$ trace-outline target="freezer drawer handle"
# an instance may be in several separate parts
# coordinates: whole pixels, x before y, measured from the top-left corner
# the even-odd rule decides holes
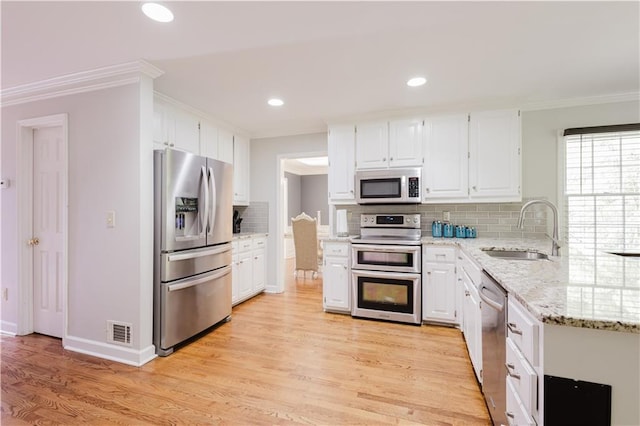
[[[230,273],[232,268],[229,266],[225,266],[224,268],[220,269],[220,271],[212,275],[207,276],[196,280],[178,284],[168,285],[168,292],[176,291],[195,286],[203,283],[209,281],[217,279]]]
[[[225,244],[212,250],[208,250],[195,253],[187,253],[173,254],[168,256],[167,259],[169,262],[173,261],[177,261],[190,259],[218,254],[226,252],[231,250],[231,244]]]
[[[507,325],[508,330],[515,334],[520,335],[521,335],[524,333],[518,329],[516,324],[511,322],[508,322]]]

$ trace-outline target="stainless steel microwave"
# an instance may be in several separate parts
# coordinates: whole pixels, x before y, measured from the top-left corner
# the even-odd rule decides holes
[[[358,204],[415,204],[421,202],[421,168],[391,169],[382,169],[362,170],[356,172],[356,200]]]

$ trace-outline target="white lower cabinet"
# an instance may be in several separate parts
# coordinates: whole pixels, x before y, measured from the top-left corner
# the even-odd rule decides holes
[[[517,385],[515,384],[516,380],[508,376],[506,383],[506,415],[509,426],[535,426],[536,424],[532,417],[529,414],[528,410],[521,400],[517,391]]]
[[[462,327],[470,359],[472,363],[478,381],[482,383],[482,315],[479,295],[476,287],[480,284],[481,268],[472,261],[463,251],[460,250],[459,263],[461,283],[463,292],[462,313]]]
[[[323,244],[323,307],[325,311],[331,311],[351,313],[351,299],[350,246],[348,242],[325,242]]]
[[[265,260],[266,248],[266,237],[262,235],[257,236],[240,238],[232,242],[232,250],[233,254],[232,259],[232,304],[235,305],[252,297],[264,291],[266,278],[266,264]]]
[[[456,292],[456,269],[455,260],[456,248],[450,247],[424,246],[422,257],[423,261],[422,270],[422,304],[423,320],[457,324]]]

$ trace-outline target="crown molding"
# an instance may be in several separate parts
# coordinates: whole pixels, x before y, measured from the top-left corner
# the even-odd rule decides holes
[[[596,96],[555,100],[523,103],[520,107],[520,111],[531,111],[555,109],[602,104],[611,103],[640,101],[640,92],[631,92],[627,93],[615,94]]]
[[[165,72],[143,60],[131,62],[104,67],[65,75],[9,88],[0,91],[0,106],[4,107],[63,96],[120,86],[138,82],[143,75],[155,79]]]

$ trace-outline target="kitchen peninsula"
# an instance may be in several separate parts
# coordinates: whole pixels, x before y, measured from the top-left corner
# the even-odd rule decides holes
[[[510,304],[515,303],[525,309],[537,326],[537,341],[534,345],[536,362],[533,366],[538,377],[537,409],[532,409],[532,415],[540,425],[545,421],[544,375],[611,385],[611,424],[618,425],[640,424],[640,409],[638,405],[640,398],[640,259],[620,256],[601,251],[588,252],[572,247],[562,247],[562,256],[536,261],[508,260],[491,257],[482,249],[493,248],[500,250],[532,250],[549,254],[550,244],[548,240],[525,239],[510,240],[485,238],[457,240],[427,237],[422,240],[423,245],[456,244],[508,292]]]

